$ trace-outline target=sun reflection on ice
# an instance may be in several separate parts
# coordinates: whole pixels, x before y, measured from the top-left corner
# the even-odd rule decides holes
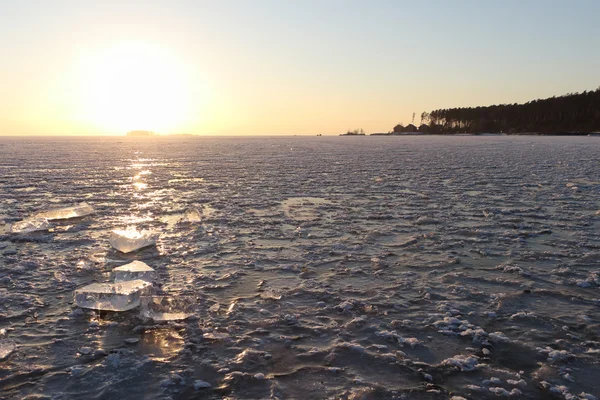
[[[141,171],[131,179],[136,180],[142,179],[143,176],[152,174],[153,173],[149,170],[145,170]]]
[[[143,182],[135,182],[131,184],[135,189],[140,190],[146,189],[148,186],[148,184]]]
[[[167,329],[155,329],[147,331],[141,338],[138,346],[138,350],[156,361],[167,361],[171,358],[179,354],[184,348],[184,340],[180,333],[173,329]]]
[[[123,216],[119,218],[121,222],[125,225],[133,225],[153,221],[153,218],[151,214],[146,214],[148,215],[135,216],[137,215],[129,215]]]
[[[132,187],[137,191],[142,191],[148,188],[148,183],[144,181],[144,178],[149,175],[152,174],[152,170],[145,168],[151,165],[152,159],[138,158],[134,160],[131,160],[131,164],[130,168],[138,170],[136,174],[130,178]]]

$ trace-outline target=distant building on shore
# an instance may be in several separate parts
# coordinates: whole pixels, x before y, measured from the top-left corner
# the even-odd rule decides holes
[[[418,130],[416,126],[412,124],[409,124],[404,128],[403,132],[406,133],[410,133],[417,132]]]
[[[412,124],[410,124],[405,127],[403,125],[399,124],[393,128],[393,132],[389,133],[392,135],[412,134],[424,132]]]
[[[423,133],[427,133],[429,130],[429,126],[425,124],[421,124],[418,129],[419,132]]]

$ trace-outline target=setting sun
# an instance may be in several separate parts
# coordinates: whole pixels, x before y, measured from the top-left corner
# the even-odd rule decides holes
[[[83,118],[100,129],[121,132],[136,129],[142,129],[166,133],[183,129],[191,111],[189,85],[184,67],[168,54],[157,47],[142,43],[125,43],[91,55],[85,58],[82,63],[81,104],[81,113]]]

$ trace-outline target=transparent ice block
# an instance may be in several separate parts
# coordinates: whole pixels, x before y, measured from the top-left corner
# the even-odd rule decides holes
[[[155,233],[145,230],[139,231],[135,229],[128,229],[126,230],[113,230],[109,238],[110,243],[113,248],[124,253],[132,252],[156,244],[157,235]]]
[[[51,220],[59,220],[66,219],[83,217],[94,213],[94,209],[89,204],[85,203],[81,203],[75,206],[57,209],[53,209],[43,212],[38,213],[35,217],[44,218]]]
[[[152,286],[152,283],[141,280],[134,280],[116,283],[97,283],[91,284],[76,290],[74,296],[74,301],[76,305],[82,308],[86,308],[98,310],[117,311],[127,311],[140,305],[140,296],[149,294]]]
[[[200,222],[201,220],[201,215],[199,211],[194,208],[190,208],[185,211],[185,213],[182,222],[187,223]]]
[[[11,229],[11,233],[29,233],[39,231],[44,231],[49,229],[51,225],[45,218],[29,218],[12,224]]]
[[[113,269],[114,282],[119,282],[135,280],[137,279],[142,280],[149,282],[153,282],[155,275],[155,270],[143,262],[139,261],[134,261],[130,263]]]
[[[179,320],[185,319],[193,315],[195,311],[196,299],[190,296],[143,296],[141,299],[140,315],[146,318],[150,318],[157,322]]]

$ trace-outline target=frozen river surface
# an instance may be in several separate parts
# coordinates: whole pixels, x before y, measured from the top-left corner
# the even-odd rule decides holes
[[[586,137],[494,137],[132,138],[0,138],[0,398],[105,399],[173,398],[286,399],[467,399],[522,398],[591,399],[600,394],[600,138]],[[111,269],[141,259],[157,271],[158,292],[195,298],[197,313],[185,321],[157,324],[141,318],[137,309],[121,313],[80,310],[73,305],[73,290],[91,283],[109,281]],[[51,231],[26,235],[10,234],[10,225],[46,209],[76,205],[86,201],[97,213],[77,220],[51,221]],[[156,246],[125,255],[109,245],[110,230],[134,227],[160,232]],[[201,221],[179,223],[189,209],[198,209]]]

